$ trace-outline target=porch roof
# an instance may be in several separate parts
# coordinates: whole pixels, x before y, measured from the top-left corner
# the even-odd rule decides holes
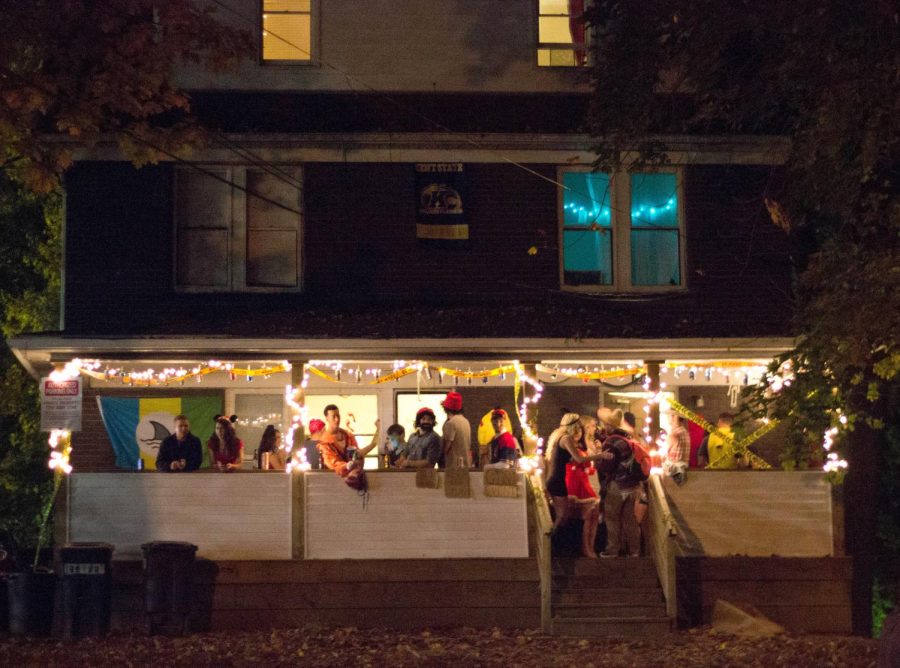
[[[602,339],[540,338],[402,338],[359,339],[347,338],[245,338],[218,336],[75,337],[51,332],[15,337],[8,342],[15,355],[34,377],[48,373],[54,363],[68,361],[75,357],[123,361],[151,360],[175,363],[226,357],[231,360],[256,359],[297,361],[318,358],[358,360],[411,359],[474,360],[520,360],[528,363],[551,359],[595,361],[657,360],[694,361],[733,359],[764,361],[790,348],[794,340],[782,337],[756,338],[690,338],[638,339],[616,338]]]

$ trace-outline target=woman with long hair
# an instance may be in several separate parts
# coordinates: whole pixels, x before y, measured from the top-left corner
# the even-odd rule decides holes
[[[579,513],[583,521],[582,540],[582,554],[589,558],[596,558],[595,546],[600,512],[600,499],[590,483],[590,476],[595,473],[593,461],[588,460],[580,463],[573,460],[566,465],[566,475],[565,480],[573,515]],[[600,452],[599,446],[594,447],[593,436],[598,421],[590,416],[581,416],[580,420],[583,437],[575,443],[579,453],[583,457]]]
[[[230,419],[220,415],[216,420],[214,433],[207,442],[207,446],[210,452],[211,465],[220,471],[227,472],[240,469],[242,463],[244,444],[236,435]]]
[[[281,433],[274,425],[267,425],[261,438],[259,446],[257,450],[257,467],[262,470],[284,470],[286,458],[285,453],[280,447]],[[264,453],[269,453],[269,457],[265,458]],[[264,462],[267,458],[266,466],[264,466]]]
[[[571,462],[582,463],[609,458],[609,453],[582,454],[577,444],[582,440],[584,431],[578,413],[567,413],[561,419],[560,426],[551,435],[548,440],[548,450],[550,454],[549,476],[546,482],[546,488],[552,500],[555,515],[554,522],[554,530],[558,529],[562,524],[569,520],[578,506],[574,498],[570,501],[566,478],[567,465]],[[587,543],[583,542],[583,552],[586,557],[596,557],[592,544],[588,550]],[[590,534],[586,526],[584,534]],[[595,516],[594,525],[598,522]]]

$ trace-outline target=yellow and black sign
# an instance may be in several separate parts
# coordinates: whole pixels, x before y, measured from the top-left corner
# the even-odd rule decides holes
[[[415,165],[417,238],[422,239],[456,241],[464,241],[469,239],[466,211],[465,173],[463,163],[418,163]]]

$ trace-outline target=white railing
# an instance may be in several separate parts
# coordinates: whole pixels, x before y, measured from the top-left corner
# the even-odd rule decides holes
[[[655,564],[659,580],[664,592],[667,614],[671,620],[675,620],[677,613],[676,588],[676,538],[678,534],[677,523],[671,513],[659,475],[652,475],[648,481],[649,491],[649,510],[646,524],[647,530],[647,548]]]
[[[541,611],[541,625],[543,633],[552,634],[553,629],[551,601],[552,589],[552,558],[550,534],[553,525],[548,504],[544,493],[539,470],[535,470],[528,477],[535,522],[535,545],[540,577]]]

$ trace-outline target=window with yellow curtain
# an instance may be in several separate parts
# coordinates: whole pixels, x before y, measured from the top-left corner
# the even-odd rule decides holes
[[[578,67],[587,65],[586,34],[584,16],[585,0],[538,0],[538,34],[537,65],[543,67]]]
[[[262,5],[261,29],[262,35],[262,61],[267,62],[310,62],[312,58],[312,0],[263,0]]]

